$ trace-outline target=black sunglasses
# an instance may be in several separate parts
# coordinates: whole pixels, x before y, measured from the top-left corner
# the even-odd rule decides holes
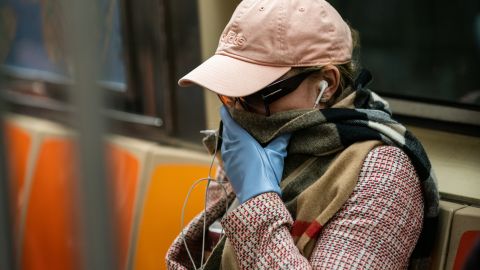
[[[266,117],[270,115],[270,104],[277,100],[294,91],[307,77],[313,73],[318,71],[320,69],[314,69],[310,70],[307,70],[289,78],[274,82],[266,87],[251,95],[239,98],[233,98],[222,96],[218,96],[224,105],[231,106],[238,102],[245,110],[249,111],[253,111],[253,108],[258,108],[263,103],[265,110]]]

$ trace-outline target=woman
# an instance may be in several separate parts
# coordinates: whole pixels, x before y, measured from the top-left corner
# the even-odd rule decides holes
[[[198,84],[217,93],[222,101],[221,165],[217,181],[226,180],[227,197],[222,197],[219,185],[214,186],[207,211],[196,217],[173,243],[167,255],[169,269],[193,269],[206,262],[205,269],[404,269],[408,266],[424,267],[430,251],[432,227],[438,214],[438,194],[429,162],[420,144],[403,126],[391,119],[388,104],[377,95],[364,87],[368,80],[364,74],[354,81],[355,68],[352,53],[357,37],[333,7],[323,0],[306,0],[288,1],[273,0],[269,1],[244,1],[240,3],[222,34],[216,54],[180,80],[180,85]],[[204,260],[202,245],[203,217],[212,229],[216,226],[215,220],[220,219],[225,235],[216,243],[208,259]],[[225,202],[230,207],[225,214]]]

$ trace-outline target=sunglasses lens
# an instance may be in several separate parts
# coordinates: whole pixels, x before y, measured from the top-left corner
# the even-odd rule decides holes
[[[264,109],[263,109],[265,106],[261,97],[257,95],[253,95],[245,97],[239,97],[235,98],[226,96],[218,95],[219,98],[223,105],[230,107],[240,106],[245,110],[247,111],[260,113],[265,114]]]
[[[251,95],[241,98],[243,102],[247,104],[252,107],[256,108],[260,108],[264,106],[264,104],[263,100],[261,96],[256,94],[252,94],[254,95]]]

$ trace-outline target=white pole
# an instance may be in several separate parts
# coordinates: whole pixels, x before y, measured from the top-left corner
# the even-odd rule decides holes
[[[5,86],[3,85],[2,74],[0,74],[0,269],[17,269],[15,261],[15,255],[13,251],[12,215],[10,203],[11,202],[9,193],[10,189],[6,160],[5,138],[4,127],[4,113],[6,112],[5,105],[3,98],[3,94],[5,90]]]
[[[74,118],[78,133],[78,153],[80,169],[79,197],[79,204],[81,208],[81,216],[83,269],[94,270],[100,270],[117,269],[116,264],[114,238],[110,195],[107,188],[105,168],[105,147],[104,143],[105,119],[102,113],[102,109],[104,101],[104,92],[98,86],[99,75],[101,71],[100,42],[101,29],[106,29],[101,27],[99,8],[101,1],[91,0],[63,0],[67,23],[65,28],[69,51],[73,64],[73,79],[74,83],[71,89],[74,108]]]

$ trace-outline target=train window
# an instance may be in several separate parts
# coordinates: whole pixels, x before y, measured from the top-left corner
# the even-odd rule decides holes
[[[136,97],[140,100],[145,116],[160,116],[163,120],[163,128],[171,138],[178,138],[198,144],[201,140],[200,130],[205,128],[204,99],[202,89],[180,89],[177,84],[177,80],[184,74],[195,67],[201,61],[200,52],[200,41],[198,21],[197,2],[190,0],[169,1],[165,0],[138,0],[134,1],[124,1],[127,21],[127,41],[129,49],[129,64],[132,89],[141,89],[142,94]]]
[[[180,88],[177,84],[177,80],[196,67],[201,62],[200,37],[198,21],[197,1],[184,0],[171,1],[172,25],[172,41],[174,45],[175,64],[174,81],[176,97],[177,115],[177,133],[180,137],[188,139],[195,142],[200,142],[203,136],[198,131],[206,127],[205,117],[205,111],[203,91],[201,87]]]
[[[431,1],[398,0],[392,1],[387,5],[381,0],[361,1],[332,0],[331,2],[339,11],[360,33],[361,45],[360,60],[362,65],[372,71],[374,78],[370,88],[393,100],[394,111],[415,116],[455,122],[462,121],[467,124],[480,125],[480,82],[478,78],[480,71],[480,2],[471,0],[457,1],[452,2],[447,0]],[[419,102],[423,104],[424,109],[418,109]],[[464,109],[468,111],[459,113],[458,109]],[[427,107],[436,109],[430,111]],[[465,116],[470,119],[465,121]]]
[[[125,64],[123,54],[124,56],[124,51],[121,33],[121,25],[119,4],[117,0],[105,1],[100,1],[102,14],[105,14],[103,28],[100,35],[101,53],[102,58],[101,60],[103,69],[102,70],[101,82],[110,88],[117,91],[126,91]]]
[[[56,81],[66,81],[68,78],[66,64],[65,48],[61,34],[62,28],[52,27],[58,23],[58,5],[53,4],[52,12],[46,12],[45,3],[49,3],[49,1],[42,2],[36,1],[21,1],[3,0],[1,5],[2,21],[1,27],[2,47],[0,53],[0,58],[5,69],[24,77],[35,78],[41,78],[45,80]]]
[[[63,28],[64,23],[61,5],[59,1],[26,1],[0,0],[0,6],[3,20],[0,28],[2,40],[0,51],[0,57],[3,71],[12,77],[28,79],[32,81],[62,84],[68,84],[71,78],[70,65],[65,43]],[[106,87],[118,91],[126,91],[125,80],[125,66],[123,60],[123,50],[121,38],[118,0],[101,1],[101,11],[104,15],[103,28],[99,29],[99,40],[102,58],[101,57],[102,72],[99,82]]]
[[[176,80],[184,73],[200,62],[198,19],[196,4],[186,0],[172,2],[168,1],[140,0],[134,2],[118,0],[102,0],[97,2],[101,13],[101,24],[98,30],[101,72],[98,83],[105,91],[108,102],[106,110],[107,115],[114,119],[127,124],[126,128],[120,128],[121,132],[135,131],[134,136],[148,134],[146,138],[171,137],[177,137],[191,141],[199,141],[198,130],[203,129],[205,123],[202,91],[184,91],[177,89]],[[42,1],[30,0],[21,1],[9,0],[0,0],[0,69],[6,79],[6,99],[17,107],[38,107],[47,111],[44,115],[57,119],[52,111],[69,110],[69,86],[74,82],[68,57],[63,17],[65,15],[60,2],[51,0]],[[138,132],[140,124],[142,132]]]

